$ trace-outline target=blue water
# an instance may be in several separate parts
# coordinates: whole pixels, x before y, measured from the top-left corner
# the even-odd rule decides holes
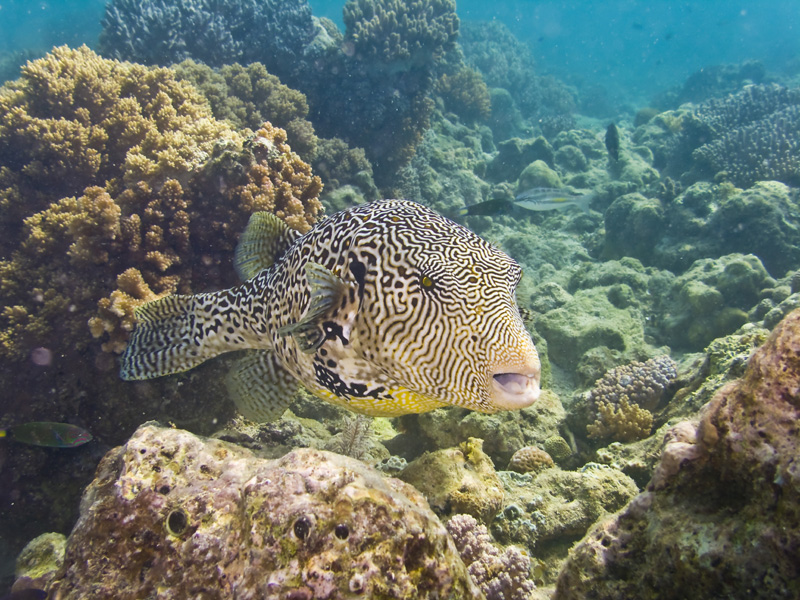
[[[589,0],[507,0],[500,2],[466,0],[457,3],[457,11],[462,20],[500,20],[520,39],[529,44],[541,70],[569,83],[602,86],[614,95],[637,100],[683,82],[688,75],[707,66],[756,59],[778,73],[786,70],[800,55],[800,11],[795,1],[775,0],[741,2],[706,0],[702,2],[617,0],[604,2]],[[0,1],[0,52],[28,49],[43,51],[60,44],[95,46],[105,5],[104,0]],[[314,15],[331,19],[342,28],[342,1],[310,1]]]

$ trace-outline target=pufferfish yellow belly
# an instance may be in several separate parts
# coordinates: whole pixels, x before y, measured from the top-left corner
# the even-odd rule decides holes
[[[241,413],[254,420],[271,420],[282,414],[300,383],[323,399],[369,415],[400,415],[453,405],[487,413],[529,407],[539,396],[540,365],[536,350],[520,316],[514,294],[522,272],[515,261],[462,226],[417,203],[404,200],[383,200],[347,209],[322,220],[302,237],[270,213],[254,213],[236,251],[235,266],[244,283],[231,289],[191,296],[169,296],[146,304],[137,310],[137,324],[122,359],[121,377],[127,380],[146,379],[184,371],[225,352],[246,349],[227,377],[228,388]]]

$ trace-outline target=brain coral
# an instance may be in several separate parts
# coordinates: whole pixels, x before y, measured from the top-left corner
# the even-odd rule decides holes
[[[551,456],[545,451],[533,446],[526,446],[516,451],[509,461],[508,470],[520,473],[536,472],[540,470],[554,466],[554,462]]]

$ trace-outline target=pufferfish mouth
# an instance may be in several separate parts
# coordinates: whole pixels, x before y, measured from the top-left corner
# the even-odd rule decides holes
[[[540,396],[539,369],[532,369],[525,372],[499,372],[492,375],[492,389],[493,403],[499,408],[505,410],[516,410],[531,406]]]

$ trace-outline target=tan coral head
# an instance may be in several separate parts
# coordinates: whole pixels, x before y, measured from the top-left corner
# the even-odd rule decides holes
[[[491,395],[493,405],[502,410],[516,410],[525,408],[533,404],[540,397],[540,362],[533,343],[527,355],[527,359],[524,363],[508,366],[495,368],[491,374]]]

